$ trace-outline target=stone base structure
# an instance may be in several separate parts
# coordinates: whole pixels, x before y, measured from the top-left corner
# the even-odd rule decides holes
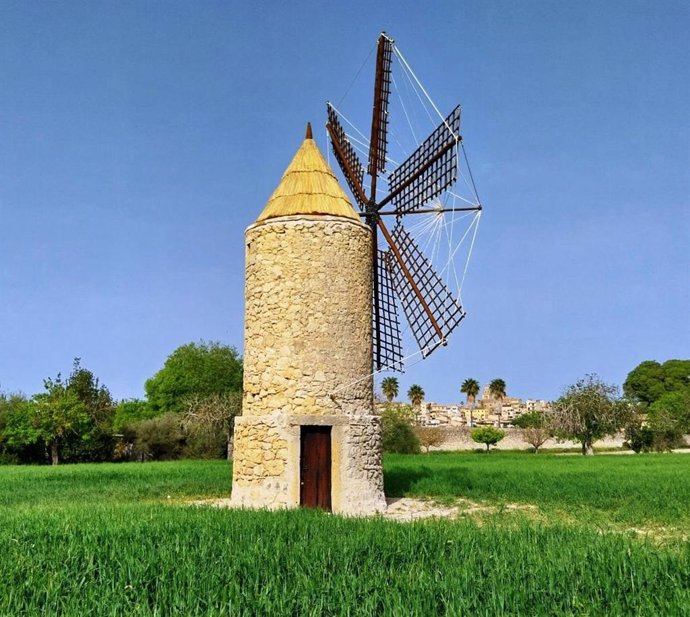
[[[290,508],[302,505],[321,507],[345,514],[368,514],[385,510],[381,453],[380,419],[374,412],[372,364],[372,231],[358,217],[309,134],[256,223],[246,230],[246,287],[243,414],[235,422],[232,504],[255,508]]]
[[[351,419],[340,416],[290,416],[286,414],[269,418],[253,417],[237,417],[235,425],[235,452],[243,452],[242,460],[236,460],[233,476],[232,504],[241,507],[276,509],[300,506],[300,427],[305,426],[331,426],[332,451],[331,474],[332,510],[337,513],[354,515],[383,512],[386,506],[383,490],[380,451],[380,420],[378,416],[366,415]]]

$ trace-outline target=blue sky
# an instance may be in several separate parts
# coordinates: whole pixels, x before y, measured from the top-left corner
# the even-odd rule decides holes
[[[0,2],[0,389],[39,392],[44,377],[68,371],[76,355],[120,398],[143,396],[143,385],[178,345],[204,338],[242,346],[244,229],[256,218],[301,141],[307,119],[314,123],[317,142],[325,153],[324,101],[341,96],[382,30],[390,32],[442,110],[463,103],[463,133],[485,210],[463,295],[468,315],[449,345],[399,378],[403,389],[419,382],[430,400],[455,402],[462,379],[506,379],[509,395],[553,399],[567,385],[589,371],[618,384],[640,360],[690,357],[690,133],[686,110],[690,99],[690,5],[685,2],[382,2],[314,3],[166,2]]]

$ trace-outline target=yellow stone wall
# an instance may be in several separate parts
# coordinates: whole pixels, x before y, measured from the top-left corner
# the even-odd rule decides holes
[[[243,444],[242,456],[234,462],[235,477],[247,481],[266,476],[280,477],[285,469],[288,454],[287,441],[281,430],[270,423],[257,423],[253,424],[239,424],[235,433],[235,440]]]
[[[364,378],[371,373],[371,304],[372,282],[370,229],[359,222],[337,217],[309,216],[277,218],[251,227],[246,232],[246,289],[244,368],[244,415],[270,414],[290,406],[290,413],[301,415],[326,415],[336,413],[371,413],[373,380]]]
[[[232,499],[235,504],[248,507],[295,507],[299,505],[300,426],[314,424],[332,426],[332,501],[334,512],[353,513],[377,512],[385,508],[380,445],[380,421],[373,408],[371,297],[372,291],[371,230],[362,223],[341,217],[300,215],[270,219],[252,226],[246,231],[246,285],[243,416],[236,418]]]

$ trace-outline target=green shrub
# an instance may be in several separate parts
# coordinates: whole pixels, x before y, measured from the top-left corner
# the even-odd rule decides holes
[[[382,447],[384,452],[407,454],[419,453],[420,449],[420,444],[419,439],[414,430],[412,425],[413,411],[410,406],[398,406],[388,405],[381,415],[382,425]]]
[[[177,458],[181,455],[185,442],[179,414],[170,412],[154,418],[136,423],[131,427],[134,433],[134,451],[135,457],[141,460],[168,460]]]
[[[651,451],[654,447],[655,437],[655,433],[649,426],[644,426],[637,420],[629,425],[625,430],[625,445],[637,453]]]
[[[491,445],[495,445],[505,437],[505,431],[489,426],[484,427],[479,427],[472,430],[470,434],[473,441],[485,444],[487,452],[488,452]]]
[[[215,427],[204,426],[200,426],[186,432],[185,444],[182,450],[181,454],[183,458],[196,459],[213,459],[226,457],[227,439],[224,432]]]

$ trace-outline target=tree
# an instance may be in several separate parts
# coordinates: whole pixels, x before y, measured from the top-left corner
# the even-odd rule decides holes
[[[223,437],[227,460],[232,460],[232,450],[234,418],[242,413],[242,392],[229,392],[221,394],[212,394],[205,397],[195,395],[186,400],[187,407],[183,419],[183,426],[191,436],[207,433],[220,433]]]
[[[477,443],[482,443],[486,445],[487,453],[489,450],[491,445],[495,445],[506,436],[504,431],[491,426],[477,427],[471,431],[470,435],[473,441]]]
[[[43,444],[39,443],[30,425],[29,418],[31,403],[22,393],[6,393],[0,392],[0,463],[41,462],[44,458]]]
[[[113,431],[120,434],[128,426],[140,421],[153,418],[156,414],[151,408],[146,401],[139,399],[126,399],[119,402],[116,407],[113,422]]]
[[[660,364],[655,361],[644,361],[629,373],[623,385],[623,391],[626,397],[632,401],[644,405],[649,405],[657,399],[664,393],[663,376],[663,370]]]
[[[44,379],[45,392],[35,395],[28,402],[24,396],[12,398],[12,411],[5,419],[5,427],[1,431],[0,442],[5,442],[0,448],[21,462],[38,462],[45,459],[46,448],[53,465],[63,461],[89,461],[110,459],[113,451],[112,420],[114,413],[114,402],[108,390],[88,369],[81,366],[79,358],[74,358],[72,371],[66,381],[59,375],[54,379]]]
[[[666,394],[681,391],[690,391],[690,360],[669,360],[661,364],[655,361],[643,361],[628,374],[623,386],[623,391],[626,397],[632,401],[648,407]]]
[[[476,397],[480,390],[480,385],[478,381],[469,377],[462,383],[460,391],[466,394],[467,398],[467,403],[470,410],[470,416],[469,423],[470,427],[473,426],[473,412],[476,402]]]
[[[407,395],[409,399],[413,406],[419,407],[424,399],[425,393],[421,386],[414,384],[408,389]]]
[[[399,406],[387,405],[381,416],[382,432],[382,448],[384,452],[390,452],[406,454],[418,453],[420,448],[419,440],[413,428],[414,412],[412,408],[408,406]]]
[[[654,433],[654,450],[669,450],[682,444],[684,434],[690,432],[690,390],[682,390],[664,394],[650,405],[647,416],[648,427]]]
[[[418,426],[414,429],[421,446],[424,447],[426,452],[428,453],[431,447],[435,447],[440,445],[444,442],[442,430],[438,427]]]
[[[632,412],[630,405],[619,398],[617,387],[603,382],[598,376],[590,374],[568,387],[554,405],[548,416],[548,422],[557,437],[581,442],[582,454],[593,454],[593,442],[608,435],[614,435],[629,423]]]
[[[34,395],[22,416],[15,417],[13,422],[5,430],[8,444],[17,447],[27,446],[41,441],[49,450],[51,463],[56,466],[59,462],[61,445],[69,434],[81,435],[89,423],[88,412],[84,404],[73,391],[69,390],[59,373],[56,378],[43,380],[46,392]]]
[[[494,398],[501,400],[506,397],[506,382],[502,379],[498,378],[492,380],[489,385],[489,391]]]
[[[498,418],[498,423],[500,428],[502,413],[502,402],[506,395],[506,382],[502,379],[498,378],[492,380],[489,385],[489,392],[496,400],[496,411]]]
[[[81,358],[74,358],[72,371],[67,381],[66,387],[75,394],[84,404],[89,411],[90,415],[98,422],[102,422],[107,421],[114,408],[114,402],[108,389],[105,385],[101,384],[91,371],[81,366]]]
[[[383,379],[381,383],[382,391],[388,402],[392,402],[399,392],[399,388],[398,379],[391,376]]]
[[[87,412],[88,420],[81,428],[80,432],[66,435],[63,445],[63,458],[70,461],[102,461],[111,459],[114,445],[113,432],[113,421],[115,413],[115,404],[107,387],[99,382],[91,371],[81,366],[80,358],[74,358],[72,371],[66,383],[66,389],[75,394],[83,404]]]
[[[664,373],[664,384],[666,392],[670,393],[679,391],[690,392],[690,360],[679,360],[675,359],[666,361],[662,366]]]
[[[145,388],[149,404],[155,414],[185,411],[185,400],[191,396],[206,396],[241,391],[242,387],[242,361],[236,349],[214,342],[201,342],[181,346],[168,357],[162,369],[153,377],[146,381]]]
[[[546,418],[543,412],[537,411],[533,411],[522,414],[512,421],[513,425],[521,429],[521,437],[525,442],[533,447],[536,454],[541,446],[550,438],[551,434],[546,424]]]
[[[476,397],[479,393],[480,389],[480,385],[478,381],[472,378],[468,378],[462,383],[460,391],[467,395],[467,404],[473,406],[475,405],[476,401]]]

